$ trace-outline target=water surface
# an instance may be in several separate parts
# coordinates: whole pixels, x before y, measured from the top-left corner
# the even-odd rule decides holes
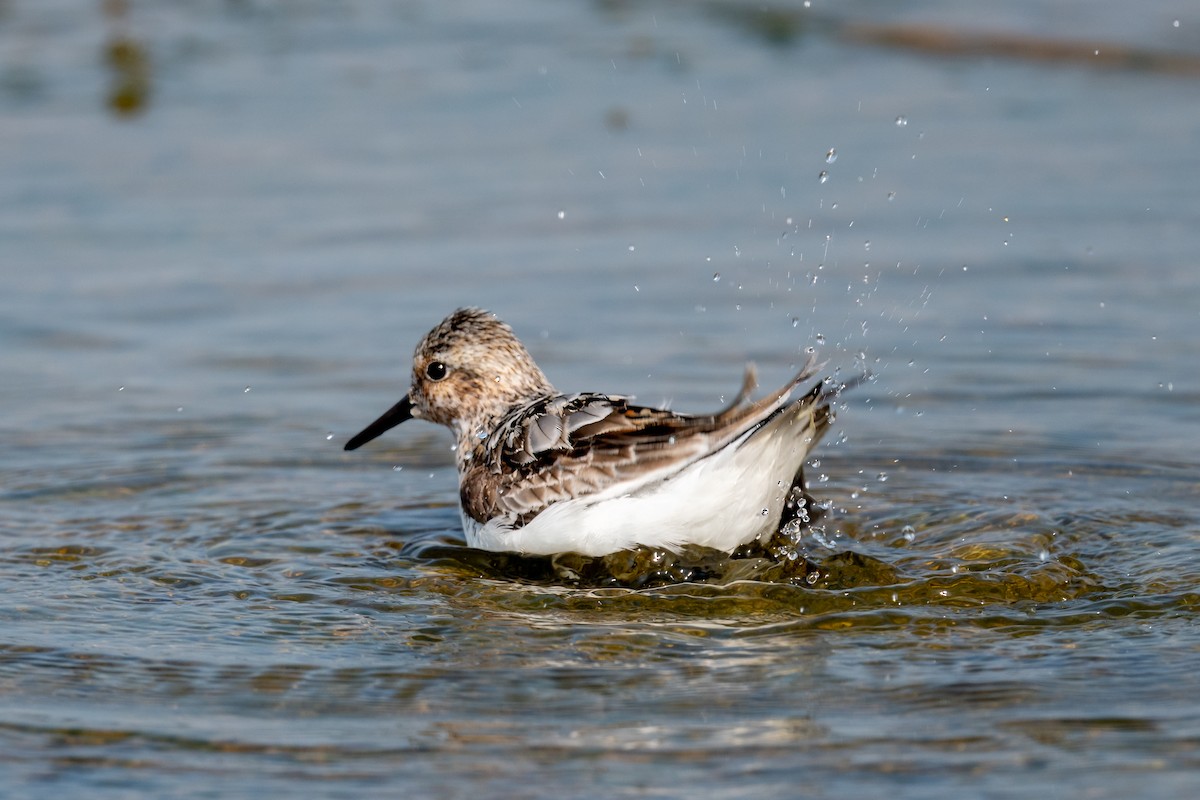
[[[357,0],[332,8],[268,2],[79,8],[69,2],[14,3],[0,10],[1,429],[0,772],[4,796],[362,796],[766,796],[1191,796],[1200,786],[1197,583],[1200,284],[1195,196],[1200,85],[1188,74],[998,55],[953,57],[853,41],[847,25],[919,25],[1163,53],[1200,54],[1195,21],[1166,5],[1016,3],[972,11],[947,3],[792,5],[765,19],[753,4],[392,4]],[[511,322],[560,389],[603,389],[698,412],[721,406],[752,359],[765,385],[781,384],[814,345],[842,377],[868,370],[809,469],[813,492],[832,507],[799,554],[823,570],[812,583],[749,568],[721,579],[625,588],[462,546],[449,435],[414,422],[351,455],[340,444],[402,394],[415,340],[453,307],[482,304]]]

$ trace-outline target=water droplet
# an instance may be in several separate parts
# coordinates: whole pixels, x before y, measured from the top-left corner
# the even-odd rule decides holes
[[[475,434],[476,438],[482,440],[487,438],[488,434],[486,430],[482,427],[477,430]]]
[[[887,194],[887,202],[893,202],[896,196],[896,192],[890,190]]]
[[[819,545],[828,549],[836,549],[837,545],[826,533],[823,526],[816,526],[811,529],[811,533],[812,537]]]
[[[900,115],[895,118],[895,125],[898,127],[904,127],[908,125],[908,118],[904,115]]]
[[[837,159],[837,153],[836,148],[830,148],[826,154],[825,159],[826,163],[834,163]]]
[[[765,517],[769,515],[770,512],[768,508],[763,508],[761,512],[761,516]]]
[[[632,244],[628,245],[627,249],[629,252],[633,252],[636,250],[636,246]]]
[[[123,392],[125,389],[125,387],[124,386],[120,386],[117,391],[119,392]]]
[[[791,317],[791,324],[793,328],[797,328],[800,323],[800,319],[797,317]]]
[[[823,333],[819,332],[815,334],[815,339],[816,343],[820,345],[825,344],[826,338]]]
[[[325,437],[328,442],[334,438],[334,434],[330,431]]]
[[[885,482],[888,480],[888,476],[886,472],[879,472],[876,479],[880,482]]]
[[[557,213],[557,217],[560,221],[561,220],[565,219],[566,214],[565,210],[559,210]]]
[[[713,275],[712,280],[715,284],[715,282],[719,282],[721,280],[721,276],[719,272],[715,272]]]
[[[393,471],[398,472],[403,470],[403,466],[401,465],[395,465],[392,467]]]
[[[248,393],[250,392],[252,387],[250,386],[246,386],[243,391],[243,393]]]
[[[823,184],[828,181],[829,176],[827,171],[821,171],[818,177],[819,183]]]

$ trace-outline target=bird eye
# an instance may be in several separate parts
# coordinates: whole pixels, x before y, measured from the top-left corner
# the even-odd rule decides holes
[[[448,369],[445,364],[439,361],[435,361],[428,364],[425,371],[426,376],[431,380],[435,381],[439,381],[445,378],[448,372]]]

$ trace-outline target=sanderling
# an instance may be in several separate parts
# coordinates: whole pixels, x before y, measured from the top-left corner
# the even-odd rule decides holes
[[[749,398],[755,384],[753,367],[747,369],[740,393],[726,409],[711,415],[687,415],[632,404],[629,397],[595,393],[559,394],[508,325],[483,310],[468,308],[454,312],[424,336],[414,352],[411,388],[405,397],[345,444],[352,451],[411,417],[448,426],[455,433],[462,520],[469,545],[480,549],[546,555],[570,552],[600,556],[640,546],[673,550],[696,544],[728,553],[753,540],[767,541],[775,534],[788,501],[803,492],[802,467],[807,455],[833,419],[830,404],[841,387],[821,380],[794,403],[787,400],[796,387],[816,373],[812,360],[780,390],[752,403]]]

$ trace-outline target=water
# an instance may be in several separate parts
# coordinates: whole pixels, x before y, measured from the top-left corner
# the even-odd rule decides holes
[[[1200,98],[1194,75],[1029,58],[957,59],[854,42],[847,24],[938,24],[1173,53],[1197,53],[1196,21],[1165,5],[1013,3],[968,13],[955,4],[843,5],[764,17],[748,5],[510,3],[403,6],[359,0],[332,7],[260,2],[79,7],[55,0],[0,8],[0,400],[0,536],[0,782],[5,796],[487,795],[1012,797],[1039,794],[1182,797],[1200,788],[1197,418],[1200,286],[1194,195]],[[833,509],[799,544],[813,581],[738,563],[721,580],[657,581],[635,590],[577,573],[584,565],[479,554],[461,546],[449,436],[409,423],[367,450],[344,455],[341,443],[401,395],[415,340],[454,306],[484,304],[512,323],[560,388],[616,390],[688,411],[714,409],[736,390],[744,361],[757,361],[764,385],[782,383],[813,345],[843,377],[868,369],[809,470],[813,492]]]

